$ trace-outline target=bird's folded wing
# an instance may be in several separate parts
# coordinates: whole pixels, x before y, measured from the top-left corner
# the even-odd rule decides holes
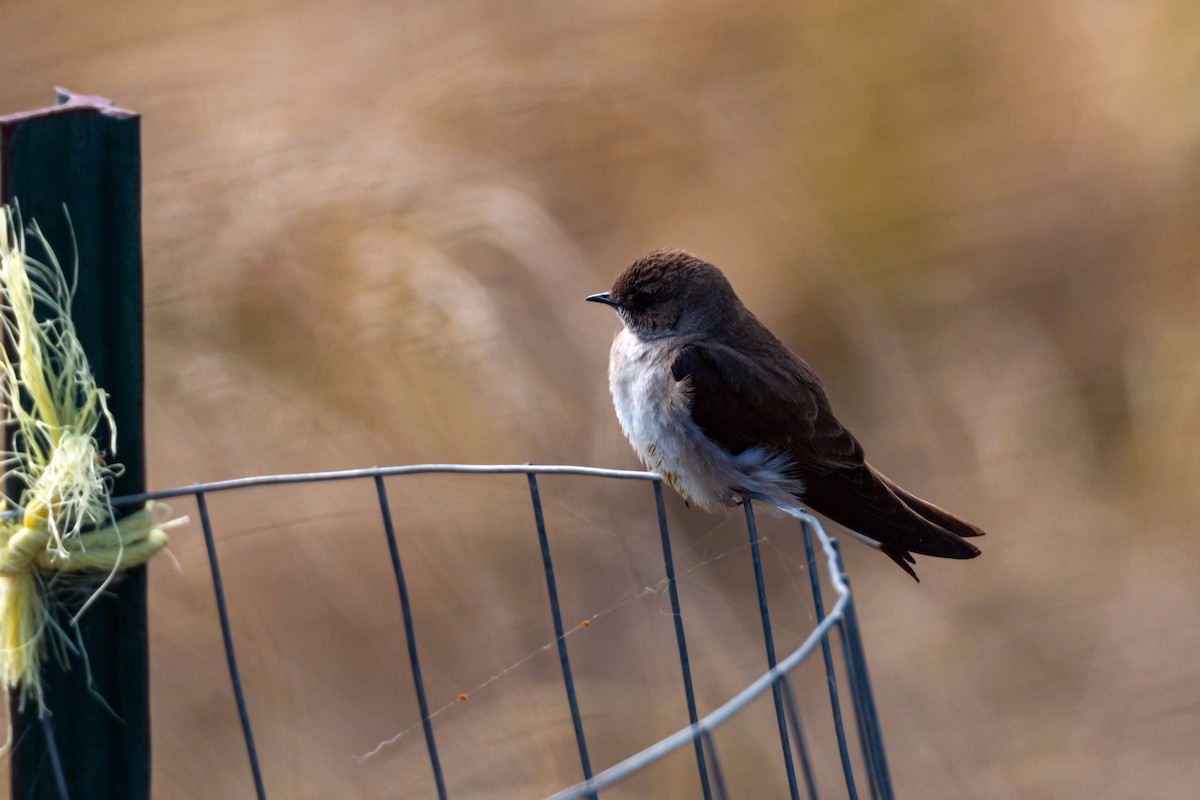
[[[981,533],[944,511],[898,489],[866,463],[862,447],[832,414],[828,400],[808,365],[781,346],[782,353],[773,351],[770,358],[758,358],[722,345],[696,344],[683,348],[672,366],[673,377],[685,383],[691,395],[691,418],[710,439],[734,455],[752,446],[766,447],[789,457],[794,474],[805,483],[804,500],[811,508],[897,552],[907,551],[952,558],[969,558],[979,554],[977,549],[959,537]]]
[[[692,419],[709,438],[734,455],[754,446],[767,447],[792,458],[799,470],[821,474],[862,465],[864,460],[862,447],[833,415],[823,390],[808,365],[783,347],[769,359],[755,357],[719,344],[693,344],[682,349],[672,366],[672,373],[677,381],[684,381],[690,395]]]

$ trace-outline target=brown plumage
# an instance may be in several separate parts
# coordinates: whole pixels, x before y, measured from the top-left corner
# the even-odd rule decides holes
[[[702,470],[743,470],[747,462],[759,469],[753,480],[761,480],[761,466],[771,457],[786,459],[786,470],[775,481],[808,507],[879,544],[880,549],[915,578],[913,553],[948,558],[973,558],[980,551],[963,537],[983,535],[980,529],[896,486],[866,462],[862,446],[835,417],[823,387],[809,365],[783,345],[739,300],[723,274],[716,267],[680,250],[657,251],[634,263],[618,278],[611,292],[588,299],[613,305],[625,326],[614,344],[610,375],[619,418],[641,456],[650,442],[662,468],[662,451],[674,449],[672,484],[692,487],[693,499],[705,506],[734,502],[750,488],[723,473],[716,494],[707,490],[714,482]],[[630,381],[647,380],[644,370],[663,370],[686,397],[683,411],[641,401]],[[693,451],[709,446],[687,436],[702,436],[729,458],[696,457]]]

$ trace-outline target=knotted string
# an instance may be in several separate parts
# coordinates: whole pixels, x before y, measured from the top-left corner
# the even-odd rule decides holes
[[[45,636],[49,628],[47,598],[43,588],[54,575],[64,573],[93,573],[107,582],[116,572],[142,565],[167,544],[166,525],[157,521],[155,512],[161,504],[149,504],[112,525],[64,538],[56,542],[45,506],[28,508],[19,520],[0,521],[0,633],[3,643],[0,659],[4,683],[19,692],[21,704],[31,698],[44,710],[40,678]],[[102,584],[91,592],[92,600],[104,588]]]
[[[52,619],[47,606],[61,586],[88,593],[75,619],[95,601],[120,570],[140,565],[167,543],[152,504],[115,523],[111,503],[112,481],[123,472],[120,464],[109,462],[105,452],[116,454],[116,422],[107,405],[107,395],[96,382],[71,318],[75,280],[68,278],[35,221],[24,230],[14,209],[0,208],[0,328],[5,336],[0,351],[0,401],[3,405],[2,423],[12,431],[7,450],[0,457],[6,471],[0,481],[21,486],[19,497],[5,497],[0,509],[16,509],[17,518],[0,520],[0,676],[6,689],[15,691],[22,707],[31,698],[45,712],[40,673],[48,631],[60,635],[58,653],[72,648],[67,632]],[[26,232],[47,255],[44,261],[30,257],[26,251]]]

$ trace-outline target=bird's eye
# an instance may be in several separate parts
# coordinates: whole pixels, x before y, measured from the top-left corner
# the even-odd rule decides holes
[[[631,301],[631,305],[635,310],[642,311],[647,309],[655,304],[655,299],[652,293],[645,291],[641,291],[634,295]]]

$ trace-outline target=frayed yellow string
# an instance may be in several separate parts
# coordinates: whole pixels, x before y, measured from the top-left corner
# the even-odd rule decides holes
[[[144,508],[112,525],[64,541],[64,552],[47,548],[51,538],[48,529],[43,526],[32,528],[11,523],[0,527],[0,578],[11,578],[36,569],[61,572],[80,572],[88,570],[110,571],[114,569],[128,569],[142,564],[167,543],[167,535],[154,517],[154,510],[161,504],[147,504]]]
[[[144,508],[113,525],[64,539],[60,548],[51,547],[52,535],[44,520],[30,519],[0,523],[0,629],[3,633],[3,667],[5,684],[21,691],[21,700],[33,699],[41,708],[43,701],[39,679],[48,611],[46,600],[38,582],[48,573],[76,573],[94,571],[100,576],[141,565],[166,545],[168,538],[164,529],[174,523],[163,524],[156,520],[155,511],[164,507],[160,504],[147,504]]]
[[[96,383],[70,317],[74,288],[35,222],[27,230],[48,256],[44,263],[26,254],[26,233],[14,211],[5,205],[0,213],[0,313],[5,341],[0,350],[0,399],[4,407],[4,423],[12,430],[11,449],[0,458],[7,469],[0,482],[15,477],[23,487],[19,499],[7,498],[3,506],[17,509],[19,518],[0,522],[0,675],[6,688],[17,691],[21,704],[32,698],[44,712],[40,672],[47,630],[66,635],[49,617],[45,587],[55,574],[92,572],[101,578],[87,585],[92,592],[75,617],[84,612],[119,570],[140,565],[166,545],[165,525],[155,522],[154,503],[113,525],[110,498],[112,480],[122,472],[121,465],[108,463],[96,435],[102,421],[107,421],[111,450],[115,453],[116,431],[105,393]]]

